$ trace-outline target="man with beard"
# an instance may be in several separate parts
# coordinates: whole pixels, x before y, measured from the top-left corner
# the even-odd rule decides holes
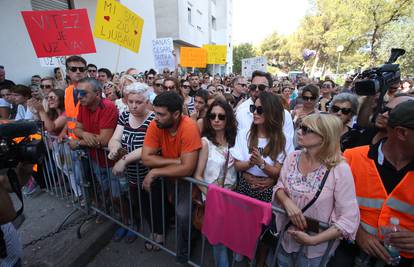
[[[190,117],[182,115],[183,100],[177,93],[170,91],[159,94],[154,100],[153,105],[155,114],[155,118],[150,124],[145,137],[142,153],[142,160],[145,165],[151,169],[144,179],[143,184],[144,189],[150,191],[152,182],[159,177],[173,178],[178,179],[178,192],[176,197],[178,198],[176,210],[177,220],[177,256],[176,261],[180,263],[185,263],[189,260],[188,249],[188,233],[190,190],[191,185],[180,180],[180,178],[192,175],[195,169],[197,163],[199,150],[202,148],[201,140],[198,128],[196,124]]]

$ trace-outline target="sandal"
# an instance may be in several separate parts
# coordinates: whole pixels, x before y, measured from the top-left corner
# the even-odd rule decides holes
[[[153,244],[147,241],[145,241],[144,244],[145,251],[146,250],[149,252],[153,250],[154,246],[152,245]]]
[[[155,242],[161,246],[155,246],[157,245],[153,246],[153,250],[154,252],[158,252],[162,249],[159,247],[164,245],[164,242],[162,241],[159,242]]]
[[[112,241],[116,242],[120,242],[125,235],[126,235],[127,231],[125,228],[118,228],[113,237],[112,236]]]
[[[136,234],[131,231],[128,231],[125,237],[125,243],[128,243],[129,244],[134,242],[138,237]]]

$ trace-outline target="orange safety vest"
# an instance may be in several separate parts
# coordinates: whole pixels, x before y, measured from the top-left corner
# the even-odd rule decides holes
[[[76,126],[77,117],[79,109],[79,104],[80,106],[79,100],[78,102],[76,106],[75,107],[73,93],[74,89],[74,85],[71,85],[66,88],[65,93],[65,109],[67,120],[67,129],[69,137],[76,139],[77,139],[76,135],[74,134],[74,130]]]
[[[350,149],[345,151],[344,155],[350,165],[354,178],[357,198],[360,210],[360,214],[361,220],[360,224],[363,229],[369,233],[383,239],[383,234],[384,226],[388,225],[391,217],[395,217],[399,219],[401,227],[410,231],[414,231],[414,194],[412,190],[414,186],[414,171],[409,171],[389,195],[386,191],[376,166],[375,161],[368,157],[369,146],[363,146]],[[414,258],[414,253],[401,252],[401,255],[406,258]]]

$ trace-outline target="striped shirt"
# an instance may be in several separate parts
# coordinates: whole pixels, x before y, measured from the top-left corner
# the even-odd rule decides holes
[[[4,259],[0,259],[0,266],[3,267],[12,267],[17,263],[19,259],[21,259],[23,254],[22,247],[20,242],[19,235],[16,230],[12,224],[13,223],[8,223],[0,226],[3,233],[7,251],[7,257]]]
[[[189,115],[193,113],[195,110],[195,106],[194,97],[190,97],[190,101],[187,103],[188,113]]]
[[[147,117],[143,123],[139,127],[135,128],[131,127],[129,122],[130,112],[125,111],[121,114],[118,119],[118,125],[123,126],[124,128],[121,140],[121,144],[123,148],[127,150],[128,153],[140,148],[143,146],[145,136],[150,122],[154,119],[155,115],[153,112],[149,113]],[[139,177],[141,184],[149,169],[142,164],[138,163],[133,163],[127,166],[126,173],[130,183],[137,184],[137,178]]]

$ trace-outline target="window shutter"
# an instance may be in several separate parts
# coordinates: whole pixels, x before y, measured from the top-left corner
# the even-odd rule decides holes
[[[70,1],[71,0],[46,0],[48,1],[42,0],[31,0],[32,8],[32,10],[60,10],[69,9],[71,8]]]

